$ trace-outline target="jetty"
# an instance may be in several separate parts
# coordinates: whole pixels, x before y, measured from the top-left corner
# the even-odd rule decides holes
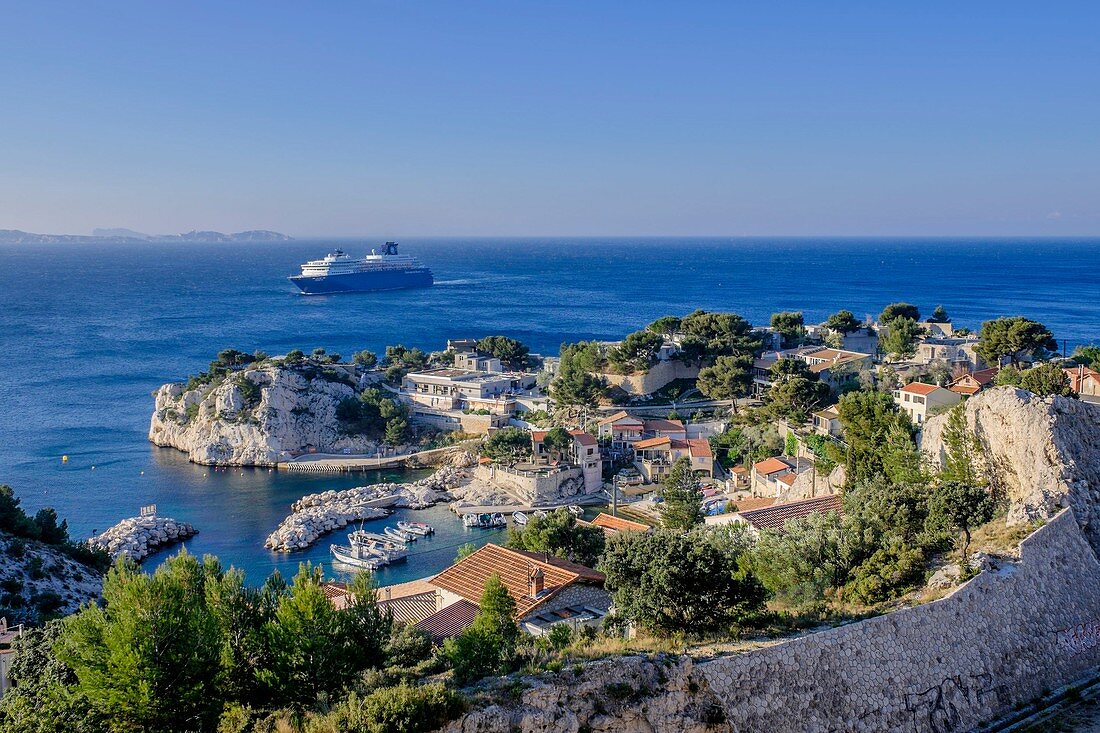
[[[305,454],[276,463],[277,470],[319,473],[348,473],[391,468],[420,467],[441,464],[453,456],[468,450],[480,442],[475,440],[439,448],[387,456],[376,453],[348,455],[315,453]]]
[[[125,519],[103,532],[88,539],[87,544],[91,547],[105,550],[113,561],[122,556],[139,562],[158,550],[183,541],[199,533],[190,523],[180,522],[172,518],[148,514],[142,516]]]

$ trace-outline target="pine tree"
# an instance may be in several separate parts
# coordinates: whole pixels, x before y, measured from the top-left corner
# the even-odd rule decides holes
[[[688,530],[703,521],[701,484],[693,472],[690,461],[687,457],[678,459],[674,464],[668,476],[663,483],[659,493],[663,501],[661,512],[663,526],[672,529]]]

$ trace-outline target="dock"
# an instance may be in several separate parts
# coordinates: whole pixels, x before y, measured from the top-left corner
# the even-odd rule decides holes
[[[276,464],[277,470],[318,473],[350,473],[393,468],[418,467],[433,465],[448,456],[473,447],[480,441],[468,441],[454,445],[415,452],[388,456],[376,454],[357,454],[351,455],[315,453],[302,455]]]

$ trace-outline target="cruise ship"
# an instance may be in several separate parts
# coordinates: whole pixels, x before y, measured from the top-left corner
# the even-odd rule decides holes
[[[413,257],[397,254],[397,242],[386,242],[384,253],[380,254],[374,250],[363,258],[355,259],[341,250],[337,250],[321,259],[306,262],[301,267],[301,273],[288,278],[305,294],[326,294],[350,292],[366,292],[425,287],[433,285],[434,281],[433,272]]]

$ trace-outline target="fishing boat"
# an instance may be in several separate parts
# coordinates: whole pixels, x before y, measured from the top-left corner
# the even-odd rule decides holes
[[[493,513],[490,518],[489,527],[503,527],[507,526],[507,521],[503,513]]]
[[[528,519],[527,515],[520,511],[516,511],[512,513],[512,518],[515,524],[522,526],[526,525],[528,523]]]
[[[428,536],[434,533],[434,528],[427,524],[422,522],[398,521],[397,526],[400,530],[412,533],[419,536]]]
[[[541,520],[545,520],[548,516],[546,512],[542,510],[536,510],[532,513],[534,517]]]
[[[404,546],[404,541],[381,533],[370,532],[361,530],[357,530],[349,535],[349,540],[353,535],[360,536],[366,540],[372,540],[380,542],[385,542],[392,543],[399,546]]]
[[[462,515],[463,526],[469,528],[475,528],[481,526],[479,516],[472,513]]]
[[[416,541],[417,535],[392,527],[386,527],[383,531],[386,536],[393,540],[404,542],[409,542]]]
[[[404,543],[398,542],[391,539],[361,530],[357,530],[350,533],[348,537],[352,547],[364,547],[372,554],[388,562],[393,562],[404,559],[408,556],[408,551]]]
[[[334,544],[330,546],[330,551],[336,561],[351,566],[371,570],[377,570],[385,565],[386,561],[372,553],[364,547],[354,547],[340,546]]]
[[[574,516],[578,518],[582,517],[584,512],[583,508],[577,505],[571,505],[566,508]]]

